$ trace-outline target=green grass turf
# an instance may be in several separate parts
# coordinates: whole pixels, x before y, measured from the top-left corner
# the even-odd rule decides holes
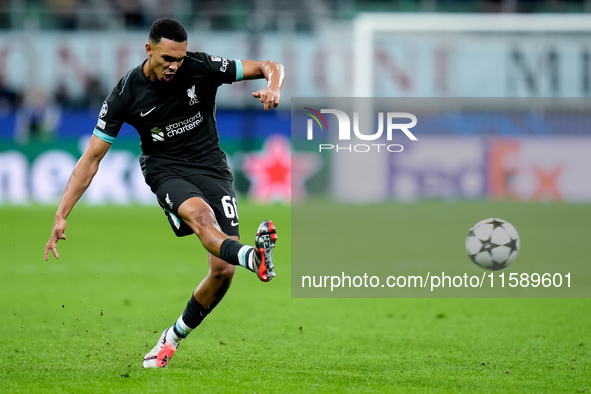
[[[278,277],[267,285],[248,272],[239,268],[230,292],[216,310],[180,347],[166,370],[142,370],[141,357],[154,346],[161,330],[172,324],[182,311],[192,290],[206,273],[205,254],[196,237],[174,238],[159,207],[76,207],[68,222],[68,240],[59,242],[60,260],[43,261],[43,249],[51,230],[55,207],[0,207],[0,357],[0,392],[230,392],[514,392],[589,392],[591,388],[591,302],[587,299],[292,299],[290,295],[290,208],[283,206],[241,205],[241,227],[245,241],[251,242],[251,233],[267,216],[276,222],[280,237],[275,254]],[[445,212],[452,217],[466,209],[466,205],[433,202],[403,205],[396,226],[403,226],[426,212]],[[590,207],[558,205],[545,206],[550,217],[563,217],[562,210],[582,220]],[[501,207],[531,215],[539,206],[509,203]],[[588,237],[588,226],[575,226],[574,239]],[[482,213],[487,204],[471,203],[469,208]]]

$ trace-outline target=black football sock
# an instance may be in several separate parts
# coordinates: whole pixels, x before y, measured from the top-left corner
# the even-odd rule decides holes
[[[182,315],[178,319],[174,325],[172,330],[168,330],[167,339],[177,345],[180,341],[188,336],[202,321],[208,314],[210,312],[196,301],[192,293],[191,297]]]
[[[253,265],[253,254],[254,248],[250,246],[244,245],[237,241],[229,238],[222,242],[220,249],[220,257],[225,261],[233,265],[240,265],[250,270],[254,270]]]

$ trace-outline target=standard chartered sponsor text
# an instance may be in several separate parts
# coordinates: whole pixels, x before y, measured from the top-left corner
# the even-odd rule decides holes
[[[183,133],[194,128],[203,122],[203,118],[200,112],[193,116],[182,121],[173,123],[166,126],[167,137],[172,137]]]

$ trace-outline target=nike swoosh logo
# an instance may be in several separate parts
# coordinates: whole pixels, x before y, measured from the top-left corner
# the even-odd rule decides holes
[[[239,223],[237,222],[235,223],[232,219],[231,224],[233,226],[238,226]]]
[[[157,106],[154,107],[148,111],[144,113],[145,112],[141,112],[140,115],[142,117],[144,117],[151,113],[154,109],[156,109]]]

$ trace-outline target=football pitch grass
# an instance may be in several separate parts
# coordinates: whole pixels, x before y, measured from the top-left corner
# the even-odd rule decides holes
[[[271,218],[277,224],[279,239],[275,254],[277,277],[271,283],[262,283],[251,273],[239,267],[232,286],[224,301],[180,347],[166,369],[146,370],[140,367],[143,356],[154,346],[161,332],[179,317],[194,287],[207,272],[206,255],[195,236],[176,239],[159,207],[76,207],[68,221],[67,240],[58,244],[60,260],[43,261],[43,249],[51,230],[55,207],[0,207],[0,357],[0,392],[140,392],[243,392],[509,392],[591,392],[591,301],[580,299],[293,299],[290,291],[290,207],[241,204],[242,240],[251,244],[254,230],[263,219]],[[547,218],[524,230],[518,227],[528,249],[555,250],[548,240],[547,229],[565,224],[551,222],[556,216],[572,224],[551,241],[559,245],[577,245],[566,258],[588,259],[590,205],[497,203],[500,211],[527,218],[543,208]],[[414,204],[389,204],[388,209],[405,211],[393,227],[417,226],[412,218],[440,211],[443,219],[466,218],[466,212],[484,212],[471,220],[470,225],[488,215],[489,204],[427,202]],[[434,251],[449,247],[449,238],[430,235],[429,245]],[[393,240],[403,250],[415,240],[399,237]],[[467,229],[462,223],[458,241],[461,246]]]

